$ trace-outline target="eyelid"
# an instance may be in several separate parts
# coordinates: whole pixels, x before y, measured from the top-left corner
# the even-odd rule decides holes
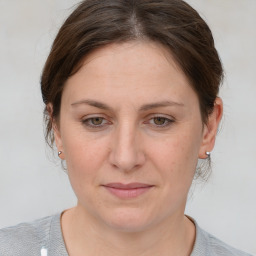
[[[174,117],[167,115],[169,116],[167,116],[163,114],[154,114],[150,115],[151,120],[153,118],[161,117],[159,118],[165,118],[169,120],[173,121],[176,119]]]
[[[174,118],[164,116],[160,114],[156,114],[152,116],[147,120],[151,120],[155,118],[161,118],[165,119],[166,122],[167,120],[167,124],[161,125],[151,125],[154,126],[156,128],[164,128],[169,126],[176,121],[175,120]]]
[[[85,117],[81,120],[82,124],[86,125],[88,127],[93,129],[102,128],[104,127],[106,123],[110,122],[105,118],[101,116],[97,115],[98,116],[92,116],[85,118]],[[103,119],[103,121],[104,123],[104,120],[108,122],[105,122],[105,124],[96,125],[92,125],[88,123],[91,120],[97,118]]]

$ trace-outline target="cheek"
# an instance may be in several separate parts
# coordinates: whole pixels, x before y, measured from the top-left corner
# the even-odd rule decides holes
[[[79,202],[86,206],[88,208],[90,204],[97,203],[97,197],[98,190],[96,189],[100,181],[99,171],[102,165],[106,158],[107,152],[106,150],[107,146],[105,142],[101,141],[101,143],[94,141],[88,139],[88,135],[87,137],[81,135],[71,138],[69,136],[68,140],[65,140],[65,150],[66,161],[68,172],[69,180],[75,194]]]
[[[180,129],[178,133],[173,134],[160,141],[154,142],[154,147],[148,145],[148,148],[150,148],[150,153],[149,153],[152,157],[153,164],[155,165],[156,169],[161,170],[162,179],[163,178],[168,180],[171,186],[180,184],[184,184],[184,181],[190,182],[193,177],[195,169],[196,169],[198,152],[200,143],[200,136],[188,130],[184,130],[182,133]]]
[[[92,139],[88,134],[79,133],[79,134],[72,136],[66,136],[68,137],[63,136],[64,141],[63,145],[65,153],[65,155],[69,176],[71,183],[79,184],[83,185],[82,182],[94,184],[96,181],[97,172],[100,168],[107,157],[108,151],[108,145],[107,141],[103,139],[99,140]]]

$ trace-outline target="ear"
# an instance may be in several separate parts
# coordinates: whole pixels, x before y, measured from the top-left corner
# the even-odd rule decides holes
[[[203,159],[207,158],[206,152],[211,152],[213,149],[215,144],[216,136],[218,129],[223,113],[223,103],[221,99],[222,98],[217,97],[215,101],[214,107],[213,111],[209,117],[208,120],[207,124],[204,125],[203,136],[203,137],[199,152],[199,158]]]
[[[47,110],[49,114],[51,122],[54,135],[54,138],[55,142],[58,152],[62,152],[63,153],[57,155],[63,160],[65,159],[65,155],[64,154],[62,141],[60,132],[59,125],[58,121],[53,117],[53,107],[51,103],[50,102],[47,106]]]

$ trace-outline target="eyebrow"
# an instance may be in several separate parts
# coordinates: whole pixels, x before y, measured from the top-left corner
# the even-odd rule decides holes
[[[142,105],[139,110],[140,112],[145,111],[156,108],[160,107],[177,106],[184,106],[184,104],[182,103],[171,101],[161,101],[163,102],[158,102]],[[113,111],[113,108],[104,103],[93,100],[87,99],[83,99],[85,100],[82,100],[72,103],[71,106],[75,106],[83,104],[89,105],[100,109],[106,110]]]

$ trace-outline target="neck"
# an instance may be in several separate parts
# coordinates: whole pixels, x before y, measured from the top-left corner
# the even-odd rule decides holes
[[[132,232],[126,232],[122,230],[118,230],[111,228],[88,217],[88,215],[77,206],[64,212],[61,220],[64,239],[70,256],[76,255],[77,256],[83,255],[112,256],[121,255],[125,256],[132,255],[145,256],[166,255],[171,256],[178,255],[183,256],[188,256],[192,251],[195,239],[195,225],[183,214],[178,214],[169,218],[164,220],[160,223],[153,225],[142,231]]]

